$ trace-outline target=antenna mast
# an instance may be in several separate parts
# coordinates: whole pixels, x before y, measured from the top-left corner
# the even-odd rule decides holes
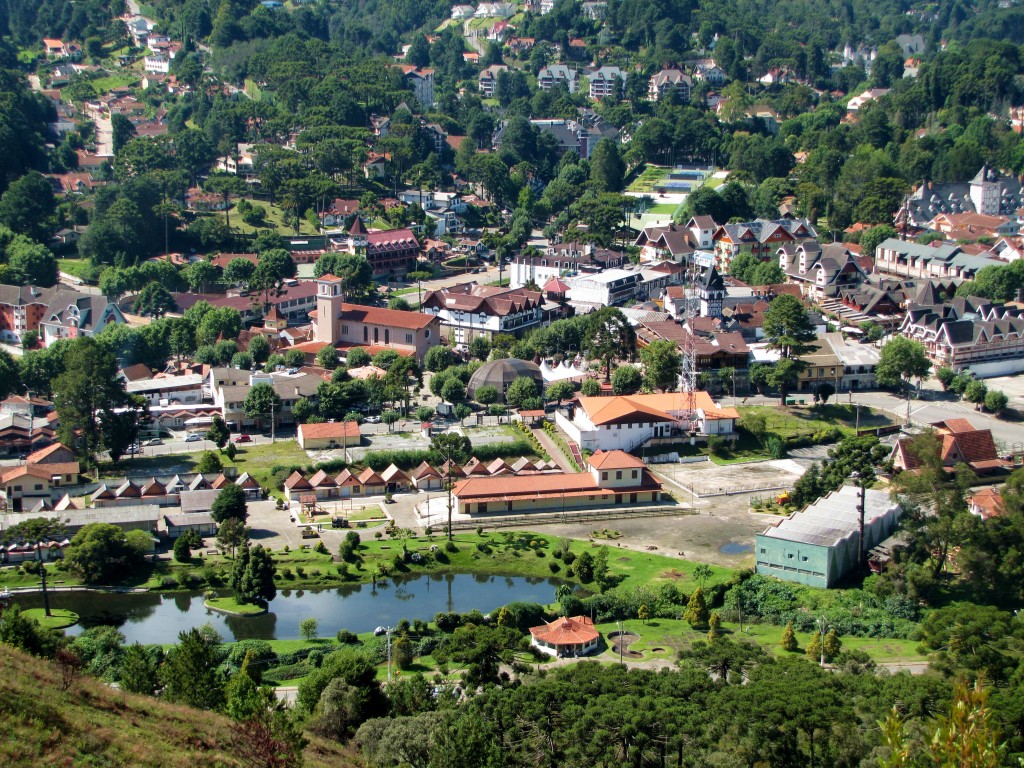
[[[695,262],[691,261],[685,275],[684,292],[684,324],[687,330],[681,345],[681,389],[687,396],[687,421],[691,431],[695,407],[695,395],[698,379],[696,352],[696,340],[693,321],[700,316],[700,298],[698,291],[701,269]]]

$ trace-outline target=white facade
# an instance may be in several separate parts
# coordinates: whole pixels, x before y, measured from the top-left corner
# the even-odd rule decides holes
[[[576,277],[566,280],[570,286],[568,298],[573,302],[610,306],[622,303],[635,297],[643,276],[638,272],[621,269],[612,269],[596,274]]]
[[[144,60],[144,70],[147,72],[169,74],[170,60],[166,55],[147,55]]]
[[[126,389],[129,394],[145,396],[150,405],[168,405],[171,401],[183,404],[194,404],[202,402],[203,392],[203,376],[199,374],[186,374],[153,379],[146,379],[127,383]]]

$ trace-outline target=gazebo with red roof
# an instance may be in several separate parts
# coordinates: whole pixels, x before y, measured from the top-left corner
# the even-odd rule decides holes
[[[557,276],[553,276],[543,285],[543,290],[549,300],[558,301],[564,301],[570,288],[571,287]]]
[[[573,617],[560,617],[544,625],[530,628],[533,645],[544,652],[557,657],[585,655],[597,649],[600,637],[591,618],[582,615]]]

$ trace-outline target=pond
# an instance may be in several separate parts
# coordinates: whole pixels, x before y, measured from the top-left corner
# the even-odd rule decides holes
[[[280,590],[264,615],[244,618],[223,615],[205,608],[203,593],[179,593],[162,595],[155,593],[122,594],[87,592],[52,593],[51,607],[72,609],[81,616],[81,623],[67,630],[67,634],[78,634],[85,628],[105,624],[118,626],[129,643],[168,644],[175,642],[179,632],[209,623],[228,641],[246,639],[299,639],[299,621],[311,617],[318,618],[320,637],[333,637],[340,628],[359,633],[371,631],[380,626],[393,626],[402,619],[431,620],[437,612],[479,610],[485,613],[514,601],[551,603],[560,580],[524,577],[466,574],[423,574],[372,585],[364,584],[317,590]],[[18,601],[23,608],[42,607],[40,595],[19,596]]]

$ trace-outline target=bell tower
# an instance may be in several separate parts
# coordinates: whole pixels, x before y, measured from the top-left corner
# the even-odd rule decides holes
[[[349,252],[365,258],[367,253],[368,235],[359,215],[357,213],[348,233],[348,248]]]
[[[698,280],[697,290],[700,302],[700,315],[706,317],[721,318],[726,290],[724,281],[714,266],[709,266]]]
[[[317,286],[317,319],[315,336],[317,341],[323,341],[334,346],[340,339],[339,325],[343,301],[342,278],[330,274],[326,274],[316,280]]]

